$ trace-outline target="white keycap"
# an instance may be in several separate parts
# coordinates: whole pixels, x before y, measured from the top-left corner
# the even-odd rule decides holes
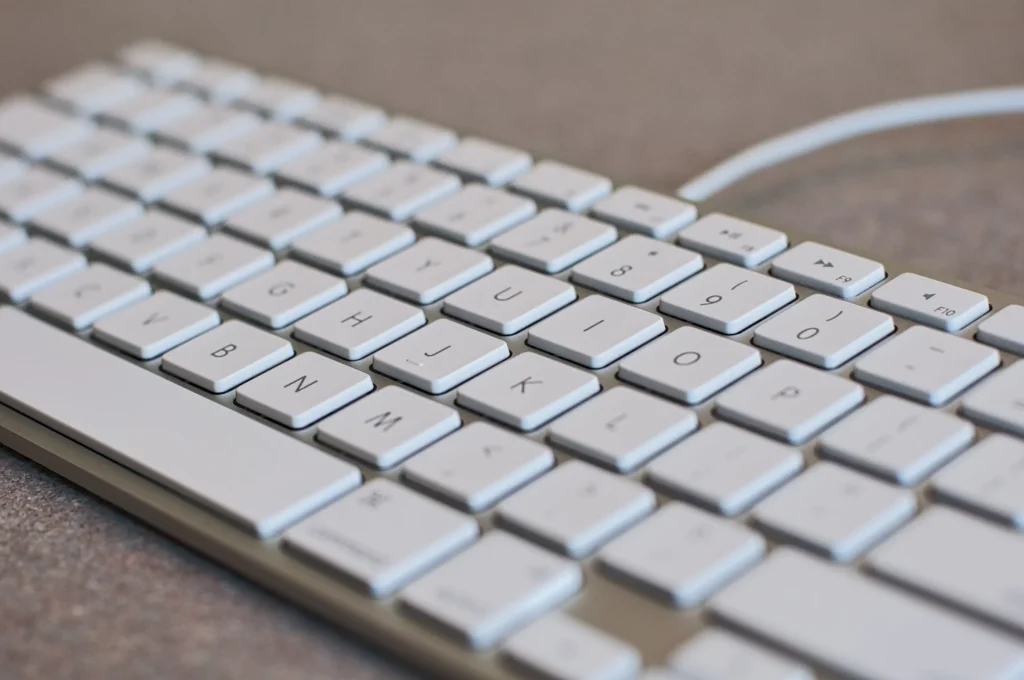
[[[436,165],[460,175],[466,181],[476,181],[492,186],[503,186],[529,169],[532,164],[532,157],[524,151],[476,137],[465,137],[455,146],[441,154],[435,161]]]
[[[632,680],[641,669],[642,661],[639,652],[631,646],[598,629],[560,612],[553,612],[510,637],[503,647],[505,654],[520,666],[536,672],[542,676],[567,680]]]
[[[305,352],[279,365],[238,388],[236,395],[237,403],[291,429],[302,429],[373,390],[373,384],[369,376],[362,372],[313,352]]]
[[[163,199],[163,203],[170,208],[194,218],[208,226],[218,225],[234,213],[274,193],[274,184],[267,179],[253,176],[233,168],[221,166],[215,169],[210,173],[167,194]]]
[[[317,438],[329,445],[381,469],[390,468],[459,427],[461,418],[454,409],[396,386],[388,386],[373,393],[321,422],[318,427]]]
[[[703,258],[697,254],[645,236],[630,235],[577,265],[572,269],[572,280],[611,296],[635,303],[646,301],[704,268]]]
[[[174,45],[156,39],[146,39],[132,44],[121,50],[118,56],[120,60],[132,69],[140,71],[153,81],[163,84],[168,84],[179,81],[192,73],[200,67],[200,59],[195,55]]]
[[[0,252],[6,251],[17,246],[23,245],[27,240],[26,232],[22,228],[0,221]]]
[[[280,122],[268,122],[241,135],[232,138],[216,146],[213,151],[216,156],[226,161],[243,167],[256,174],[266,174],[275,171],[287,163],[315,150],[323,144],[322,138],[315,132]]]
[[[540,275],[514,265],[506,265],[447,297],[444,303],[445,313],[495,333],[508,336],[517,333],[575,300],[576,293],[572,286],[554,278]]]
[[[203,104],[196,96],[181,92],[153,89],[105,110],[100,117],[105,121],[136,134],[147,134],[162,126],[183,118],[201,109]]]
[[[350,186],[343,193],[343,198],[356,206],[395,221],[403,221],[434,202],[458,191],[461,183],[456,175],[406,161],[398,161],[388,168]]]
[[[717,628],[710,628],[702,631],[670,655],[668,662],[673,670],[689,680],[815,680],[809,669],[775,652],[749,642],[734,634]]]
[[[783,538],[840,562],[850,561],[891,533],[914,514],[916,502],[912,491],[898,488],[828,462],[819,462],[755,507],[752,515],[757,523]]]
[[[473,512],[479,512],[489,508],[510,493],[549,469],[554,463],[554,457],[550,449],[530,439],[510,434],[505,430],[481,421],[477,421],[459,430],[415,456],[402,468],[405,479]]]
[[[282,180],[326,197],[334,197],[354,184],[387,168],[390,162],[386,154],[346,142],[328,141],[324,145],[281,166],[276,174]]]
[[[374,370],[431,394],[444,393],[507,358],[510,353],[507,343],[447,319],[439,319],[380,350],[374,355],[373,366]]]
[[[611,542],[598,554],[602,566],[618,577],[651,591],[678,607],[695,607],[720,588],[760,560],[766,549],[765,541],[759,534],[740,524],[719,518],[681,503],[672,502],[662,506],[656,513]]]
[[[9,154],[0,147],[0,184],[11,181],[22,175],[29,168],[28,164],[19,158]]]
[[[479,532],[476,522],[458,512],[383,478],[373,480],[288,530],[282,539],[285,549],[356,582],[376,598],[386,597],[421,574],[474,541]]]
[[[156,146],[150,153],[115,169],[105,176],[104,181],[109,184],[146,202],[158,200],[171,191],[202,177],[211,171],[212,166],[206,158],[191,155],[170,147]]]
[[[597,203],[590,211],[595,217],[614,224],[620,228],[658,239],[664,239],[696,219],[698,210],[691,204],[634,186],[624,186],[617,189],[613,194]]]
[[[762,362],[760,353],[755,349],[690,326],[685,326],[675,330],[626,358],[619,364],[618,379],[646,388],[669,398],[693,405],[703,401],[760,366]]]
[[[682,231],[677,239],[681,245],[742,267],[755,267],[787,248],[788,238],[784,233],[764,226],[721,214],[715,213],[704,217]]]
[[[838,367],[895,331],[895,324],[890,316],[865,307],[845,302],[823,295],[815,294],[804,299],[760,326],[754,331],[753,340],[756,345],[822,368],[831,369]]]
[[[981,323],[978,327],[976,339],[981,342],[1018,355],[1024,355],[1024,306],[1018,305],[1008,305]]]
[[[30,298],[30,307],[35,311],[75,331],[86,329],[103,316],[129,305],[149,295],[151,291],[149,283],[144,280],[117,270],[102,263],[90,265],[87,269],[72,274],[38,292]]]
[[[709,269],[680,284],[662,295],[658,309],[665,313],[724,334],[731,335],[738,333],[781,308],[796,298],[796,292],[792,285],[724,262]]]
[[[914,486],[969,445],[974,435],[974,429],[969,423],[944,412],[925,407],[883,394],[824,433],[819,440],[820,449],[827,456],[884,477],[905,486]]]
[[[564,463],[501,503],[497,510],[500,522],[530,536],[541,543],[575,558],[584,557],[653,510],[655,503],[654,493],[633,481],[576,460]]]
[[[261,121],[258,115],[250,112],[215,105],[206,107],[188,116],[157,127],[154,134],[160,139],[194,153],[205,153],[221,146],[232,140],[260,127]]]
[[[1020,605],[1024,594],[1024,536],[942,506],[932,506],[913,522],[871,552],[868,557],[868,563],[872,569],[912,588],[1013,628],[1024,633],[1024,608]]]
[[[387,123],[387,116],[382,109],[352,98],[335,95],[330,95],[320,100],[318,104],[301,116],[300,123],[316,128],[325,134],[347,140],[359,139]]]
[[[722,393],[716,401],[716,412],[726,419],[794,444],[803,442],[859,405],[864,399],[864,389],[852,381],[786,360],[778,360]]]
[[[402,603],[424,618],[438,624],[474,649],[491,647],[508,634],[557,606],[577,592],[582,585],[582,574],[578,565],[503,532],[493,530],[471,547],[407,588],[400,597]]]
[[[152,144],[148,139],[133,136],[117,130],[108,128],[98,128],[95,133],[82,140],[64,147],[49,157],[50,162],[87,180],[98,179],[121,166],[139,159],[151,151]]]
[[[932,480],[931,487],[935,494],[942,499],[1003,522],[1019,530],[1024,530],[1024,442],[1006,435],[995,434],[987,437],[937,473]]]
[[[409,227],[356,211],[347,213],[344,217],[295,240],[291,252],[293,256],[338,274],[349,276],[356,274],[414,243],[416,234]]]
[[[321,100],[320,94],[314,89],[301,83],[286,78],[270,76],[263,79],[254,87],[245,92],[237,101],[238,105],[257,111],[276,120],[287,121],[304,115],[312,110]]]
[[[31,168],[21,176],[0,186],[0,214],[5,214],[11,221],[20,222],[30,220],[44,211],[71,200],[84,191],[84,186],[76,180],[54,171],[39,166]]]
[[[311,196],[303,192],[288,188],[283,188],[272,195],[232,215],[225,225],[229,231],[273,250],[283,250],[296,239],[340,217],[342,213],[341,207],[336,202]]]
[[[77,196],[54,207],[41,212],[32,219],[33,225],[44,233],[73,247],[81,248],[100,235],[112,229],[142,216],[144,211],[142,205],[125,197],[97,187],[90,187]]]
[[[366,288],[360,289],[297,322],[294,329],[294,338],[352,361],[361,359],[425,324],[425,316],[422,310]]]
[[[490,247],[494,254],[546,273],[555,273],[561,271],[614,242],[618,235],[613,227],[582,216],[555,209],[546,209],[534,218],[512,229],[494,240]]]
[[[23,245],[6,251],[0,254],[0,298],[16,304],[25,301],[38,290],[86,266],[86,259],[82,254],[56,245],[44,239],[33,238]]]
[[[591,295],[539,323],[529,331],[528,344],[589,368],[600,368],[606,366],[665,331],[664,321],[658,315],[597,295]]]
[[[408,249],[372,267],[367,271],[365,281],[370,285],[419,304],[430,304],[489,272],[493,269],[493,261],[484,254],[434,238],[424,238]]]
[[[854,378],[872,385],[935,406],[946,402],[999,366],[1000,356],[995,350],[965,339],[920,326],[913,326],[856,361],[854,368]]]
[[[149,91],[142,81],[99,62],[89,62],[44,83],[43,88],[48,95],[70,107],[78,114],[90,116],[117,106]]]
[[[97,321],[93,328],[93,337],[136,358],[146,360],[152,359],[218,325],[221,319],[216,311],[167,291],[158,291],[151,296],[137,303]]]
[[[294,351],[290,343],[275,335],[259,330],[240,321],[230,320],[174,349],[164,355],[161,366],[163,370],[213,393],[226,392],[293,356]]]
[[[756,502],[799,472],[804,464],[799,450],[767,439],[723,422],[716,422],[679,443],[657,458],[648,468],[648,479],[673,494],[727,516],[734,516],[746,511]]]
[[[472,184],[456,194],[432,204],[415,215],[414,223],[422,230],[471,247],[479,246],[535,214],[536,206],[533,201],[487,186]]]
[[[528,172],[515,179],[511,184],[513,189],[532,198],[541,204],[557,207],[573,212],[578,212],[586,209],[612,191],[612,183],[608,178],[558,162],[547,160],[538,163]]]
[[[182,218],[158,211],[151,210],[140,218],[113,230],[104,233],[91,242],[90,247],[93,252],[136,273],[147,273],[158,261],[182,251],[208,238],[206,230]]]
[[[207,300],[217,296],[227,289],[274,266],[274,257],[270,252],[230,237],[217,234],[188,249],[166,258],[157,263],[153,270],[157,278],[193,297],[203,300]]]
[[[695,429],[697,425],[697,416],[693,411],[670,403],[628,387],[619,386],[606,391],[556,421],[550,426],[548,435],[551,442],[619,472],[630,472]]]
[[[533,430],[598,392],[601,388],[596,376],[532,352],[523,352],[462,386],[458,391],[457,401],[460,405],[523,431]]]
[[[880,263],[811,241],[805,241],[774,259],[771,266],[772,275],[831,295],[847,299],[856,297],[885,278],[885,267]]]
[[[196,93],[213,102],[226,103],[234,100],[256,86],[259,80],[258,75],[250,69],[229,61],[215,58],[205,58],[196,70],[189,73],[182,84],[183,88]]]
[[[296,262],[285,260],[273,268],[227,291],[222,297],[221,302],[224,307],[262,325],[275,329],[281,328],[343,296],[348,290],[344,280]]]
[[[457,143],[457,137],[453,131],[424,121],[407,117],[399,116],[392,119],[366,136],[363,142],[397,156],[407,158],[418,163],[429,162]]]
[[[986,380],[966,395],[962,401],[961,410],[964,415],[995,429],[1007,431],[1018,436],[1024,436],[1024,362],[1017,362]]]
[[[45,106],[36,100],[26,96],[16,96],[0,101],[0,146],[6,145],[31,159],[37,159],[51,154],[91,135],[96,127],[91,122],[77,119]]]
[[[946,331],[955,332],[965,327],[987,312],[990,307],[987,297],[969,290],[911,273],[904,273],[874,291],[871,297],[871,306]]]

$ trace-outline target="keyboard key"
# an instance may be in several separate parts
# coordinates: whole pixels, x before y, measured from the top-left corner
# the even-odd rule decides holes
[[[868,308],[834,299],[828,296],[815,294],[807,297],[755,329],[753,337],[754,344],[821,368],[830,369],[838,367],[895,331],[895,326],[891,317]]]
[[[212,166],[206,158],[194,156],[169,147],[156,146],[150,153],[115,169],[106,175],[104,179],[106,183],[147,203],[157,200],[176,189],[198,179],[211,172]]]
[[[1008,305],[981,323],[978,327],[976,339],[981,342],[1018,355],[1024,355],[1024,307],[1017,305]]]
[[[546,273],[557,273],[616,241],[617,235],[613,227],[585,217],[554,209],[546,209],[534,218],[512,229],[494,240],[491,245],[491,251],[498,256]]]
[[[240,321],[230,320],[221,325],[165,354],[161,364],[162,370],[216,394],[224,393],[295,355],[290,343],[280,337],[254,328]]]
[[[330,95],[320,100],[313,108],[302,115],[299,122],[319,130],[327,135],[347,140],[358,140],[387,123],[387,116],[384,111],[376,107],[348,97]]]
[[[955,332],[965,327],[987,312],[991,306],[986,296],[949,284],[937,281],[912,273],[903,273],[874,291],[871,297],[871,306],[945,331]]]
[[[354,275],[415,243],[415,233],[409,227],[357,211],[347,213],[344,217],[295,240],[290,253],[295,257],[340,275],[349,276]]]
[[[758,562],[766,550],[765,540],[757,533],[741,524],[722,519],[680,503],[671,502],[662,506],[657,512],[609,543],[599,554],[600,564],[614,575],[649,591],[679,607],[695,607],[728,582]]]
[[[791,284],[773,279],[765,275],[728,264],[718,264],[671,289],[662,295],[658,310],[670,315],[727,335],[732,335],[740,332],[796,299],[796,292]]]
[[[26,172],[29,166],[21,159],[7,153],[0,147],[0,184],[4,184],[17,178]]]
[[[30,299],[30,308],[62,325],[77,331],[86,329],[103,316],[129,305],[149,295],[151,291],[149,282],[99,263],[72,274],[36,293]]]
[[[305,352],[281,364],[239,387],[236,393],[236,403],[291,429],[300,429],[306,427],[373,390],[373,384],[369,376],[362,372],[313,352]]]
[[[598,629],[560,612],[553,612],[510,637],[503,647],[505,653],[514,663],[548,677],[569,680],[585,680],[596,677],[605,680],[632,680],[639,673],[642,663],[641,656],[636,649]]]
[[[54,171],[38,166],[32,168],[16,179],[0,186],[0,213],[5,214],[12,222],[22,222],[30,220],[45,211],[73,199],[84,191],[84,186],[79,182]]]
[[[256,86],[259,81],[258,75],[250,69],[231,62],[215,58],[206,58],[196,69],[190,72],[181,84],[183,88],[196,93],[213,102],[224,103],[233,101]]]
[[[44,83],[43,88],[48,95],[69,107],[80,115],[90,116],[112,108],[141,95],[149,90],[147,86],[139,80],[100,62],[90,62],[58,76]]]
[[[201,100],[187,93],[154,89],[142,93],[138,96],[106,109],[101,115],[101,119],[115,126],[137,134],[148,134],[162,126],[185,117],[201,109],[203,105]]]
[[[200,67],[200,59],[195,55],[174,45],[156,39],[146,39],[132,44],[122,50],[118,55],[121,61],[130,68],[141,72],[153,81],[165,85],[180,81],[194,72]]]
[[[995,429],[1007,431],[1018,436],[1024,436],[1024,363],[1017,362],[992,376],[966,395],[961,404],[961,411],[965,416]]]
[[[1024,530],[1024,441],[1001,434],[994,434],[987,437],[937,473],[932,479],[931,488],[939,498],[1007,524],[1019,530]]]
[[[281,262],[271,269],[227,291],[221,301],[224,307],[255,322],[273,329],[282,328],[346,294],[348,289],[344,280],[296,262],[287,260]]]
[[[224,235],[217,234],[184,251],[162,260],[154,266],[154,272],[157,278],[189,295],[202,300],[208,300],[217,296],[227,289],[274,266],[274,257],[270,252]]]
[[[935,406],[945,403],[1000,365],[1000,356],[995,350],[962,338],[914,325],[857,361],[854,366],[854,378],[908,398]]]
[[[527,344],[589,368],[600,368],[606,366],[665,331],[664,321],[658,315],[597,295],[591,295],[539,323],[529,331]]]
[[[465,384],[458,391],[458,404],[522,431],[533,430],[598,392],[601,388],[596,376],[532,352],[523,352]]]
[[[425,316],[422,310],[365,288],[360,289],[297,322],[294,329],[294,338],[351,361],[359,360],[425,324]]]
[[[651,458],[697,428],[697,417],[694,412],[630,388],[619,386],[606,391],[556,421],[550,426],[548,435],[551,442],[589,459],[603,466],[625,473],[631,472]]]
[[[155,136],[168,143],[194,153],[206,153],[223,145],[260,127],[261,123],[259,116],[250,112],[215,105],[206,107],[186,117],[158,126],[155,130]]]
[[[104,233],[91,242],[90,248],[96,254],[136,273],[147,273],[158,261],[187,249],[207,238],[206,230],[178,217],[152,209],[140,218],[120,227]]]
[[[755,503],[799,472],[803,466],[803,457],[798,449],[780,444],[723,422],[715,422],[671,448],[652,463],[646,472],[650,481],[672,494],[726,516],[735,516],[747,510]]]
[[[6,251],[15,247],[23,245],[27,240],[26,232],[22,228],[0,221],[0,252]]]
[[[572,269],[572,280],[603,293],[630,302],[637,303],[646,301],[701,270],[704,265],[703,258],[695,253],[641,235],[630,235],[577,265]]]
[[[821,292],[846,299],[850,299],[858,296],[885,278],[885,269],[880,263],[810,241],[804,241],[774,259],[771,266],[772,275]]]
[[[404,479],[473,512],[480,512],[489,508],[510,493],[537,477],[554,465],[554,457],[550,449],[530,439],[510,434],[505,430],[481,421],[477,421],[455,432],[422,452],[408,462],[403,469]]]
[[[949,414],[883,394],[824,433],[818,441],[823,453],[829,457],[878,475],[905,486],[915,486],[971,443],[975,429],[968,423]]]
[[[231,216],[224,227],[232,233],[274,250],[282,250],[292,243],[295,239],[339,218],[343,212],[336,202],[311,196],[303,192],[288,188],[284,188]]]
[[[386,154],[361,147],[357,145],[338,141],[329,141],[321,147],[281,166],[276,173],[279,179],[326,197],[334,197],[358,182],[371,176],[387,168],[390,162]]]
[[[31,159],[37,159],[51,154],[91,135],[96,127],[91,122],[76,119],[50,108],[27,96],[16,96],[0,101],[0,146],[6,146]]]
[[[594,203],[609,194],[612,189],[612,183],[608,178],[558,162],[546,160],[538,163],[528,172],[515,179],[510,185],[514,190],[536,200],[540,204],[564,209],[573,212],[579,212],[587,209]]]
[[[109,128],[98,128],[93,134],[79,141],[63,147],[48,158],[50,162],[87,180],[95,180],[124,165],[146,156],[154,147],[149,140]]]
[[[873,570],[909,587],[968,610],[1024,633],[1024,608],[1021,604],[1024,593],[1024,538],[1015,533],[942,506],[934,506],[869,554],[868,563]]]
[[[620,380],[645,388],[672,399],[693,405],[703,401],[760,366],[762,362],[760,353],[755,349],[690,326],[684,326],[669,333],[624,359],[619,365],[618,376]]]
[[[704,629],[672,654],[668,661],[672,669],[684,678],[696,680],[814,680],[814,676],[808,668],[729,632],[716,628]]]
[[[274,193],[274,184],[267,179],[253,176],[229,167],[222,166],[215,169],[210,173],[169,193],[163,200],[164,204],[172,209],[194,218],[206,225],[212,227],[218,225],[234,213]]]
[[[33,226],[49,236],[76,248],[81,248],[100,235],[112,229],[142,216],[144,211],[141,204],[109,191],[96,187],[90,187],[76,197],[41,212],[32,220]]]
[[[749,268],[757,266],[784,250],[788,244],[788,237],[782,232],[757,224],[721,214],[715,213],[702,218],[681,232],[678,239],[680,245],[736,265]]]
[[[96,322],[93,328],[93,337],[138,359],[147,360],[155,358],[220,324],[220,318],[216,311],[167,291],[159,291],[137,303],[103,318]]]
[[[434,238],[424,238],[413,246],[372,267],[367,271],[365,280],[370,285],[418,304],[430,304],[493,270],[493,262],[489,256]]]
[[[532,201],[489,187],[474,184],[466,187],[456,194],[433,204],[416,214],[413,222],[422,230],[471,247],[479,246],[535,214],[536,206]]]
[[[460,175],[465,182],[474,181],[496,187],[503,186],[528,170],[533,162],[529,154],[521,150],[476,137],[465,137],[455,146],[442,153],[435,161],[436,165]]]
[[[517,333],[575,300],[576,293],[572,286],[554,278],[540,275],[514,265],[506,265],[447,297],[444,304],[444,313],[496,333],[507,336]]]
[[[582,587],[582,574],[578,565],[500,531],[491,531],[474,545],[410,586],[400,596],[400,602],[420,616],[437,624],[475,649],[491,647],[510,633],[559,605]]]
[[[446,319],[439,319],[380,350],[374,355],[373,369],[431,394],[444,393],[507,358],[511,352],[505,342]]]
[[[37,291],[86,266],[86,259],[82,254],[56,245],[44,239],[32,238],[22,246],[7,250],[0,255],[0,298],[16,304],[23,302]]]
[[[457,176],[428,167],[405,161],[398,161],[388,168],[352,185],[343,192],[343,198],[358,207],[396,221],[404,221],[432,203],[458,191],[460,182]]]
[[[864,389],[859,385],[842,377],[819,371],[788,360],[778,360],[720,394],[716,402],[716,411],[723,418],[793,444],[802,443],[859,405],[864,399]]]
[[[460,424],[459,414],[453,409],[438,402],[395,386],[387,386],[358,401],[320,423],[317,430],[317,439],[380,469],[388,469],[458,428]]]
[[[387,597],[410,581],[474,541],[479,532],[476,522],[458,512],[383,478],[373,480],[303,521],[285,533],[283,543],[285,549],[356,582],[376,598]]]
[[[271,76],[264,78],[236,101],[238,105],[258,112],[278,121],[289,121],[304,115],[314,109],[321,100],[320,94],[314,89],[296,81],[280,77]]]
[[[359,469],[253,420],[33,318],[15,308],[0,308],[0,384],[0,401],[30,413],[44,424],[213,512],[259,538],[268,538],[359,484]],[[26,356],[36,356],[51,369],[39,372],[37,363],[24,361]]]
[[[233,137],[215,147],[212,151],[217,157],[255,173],[263,175],[276,171],[287,163],[315,150],[323,144],[322,138],[315,132],[279,122],[267,122],[241,135]]]
[[[600,219],[614,224],[620,228],[657,239],[664,239],[696,219],[698,210],[691,204],[634,186],[624,186],[619,188],[611,195],[597,203],[591,210],[591,214]]]
[[[384,125],[376,129],[364,138],[364,143],[392,154],[398,157],[407,158],[417,163],[427,163],[457,143],[457,137],[453,131],[413,118],[399,116],[393,118]]]

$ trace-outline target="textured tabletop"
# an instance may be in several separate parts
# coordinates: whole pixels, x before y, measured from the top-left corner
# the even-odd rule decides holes
[[[49,0],[0,2],[0,94],[28,87],[85,59],[100,56],[137,37],[157,36],[443,123],[667,192],[723,156],[769,135],[857,106],[899,97],[1024,81],[1024,4],[1016,0],[869,0],[625,1],[337,0]],[[9,451],[0,451],[0,677],[21,679],[364,678],[414,677],[353,640],[183,548]],[[1024,296],[1024,116],[931,126],[840,146],[763,174],[722,195],[722,203],[758,218],[969,281]]]

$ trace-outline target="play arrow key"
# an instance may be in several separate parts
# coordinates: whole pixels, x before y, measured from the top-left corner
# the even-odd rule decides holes
[[[831,268],[834,266],[831,262],[823,260],[824,259],[818,259],[815,263],[815,265],[819,265],[824,267],[827,268]]]

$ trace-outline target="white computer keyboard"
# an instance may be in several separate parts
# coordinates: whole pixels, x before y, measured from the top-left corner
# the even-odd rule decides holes
[[[1024,364],[1024,308],[996,293],[980,293],[733,217],[699,213],[693,205],[510,148],[280,79],[149,40],[0,103],[0,208],[0,328],[0,440],[219,561],[442,678],[491,678],[751,680],[1020,680],[1024,673]]]

